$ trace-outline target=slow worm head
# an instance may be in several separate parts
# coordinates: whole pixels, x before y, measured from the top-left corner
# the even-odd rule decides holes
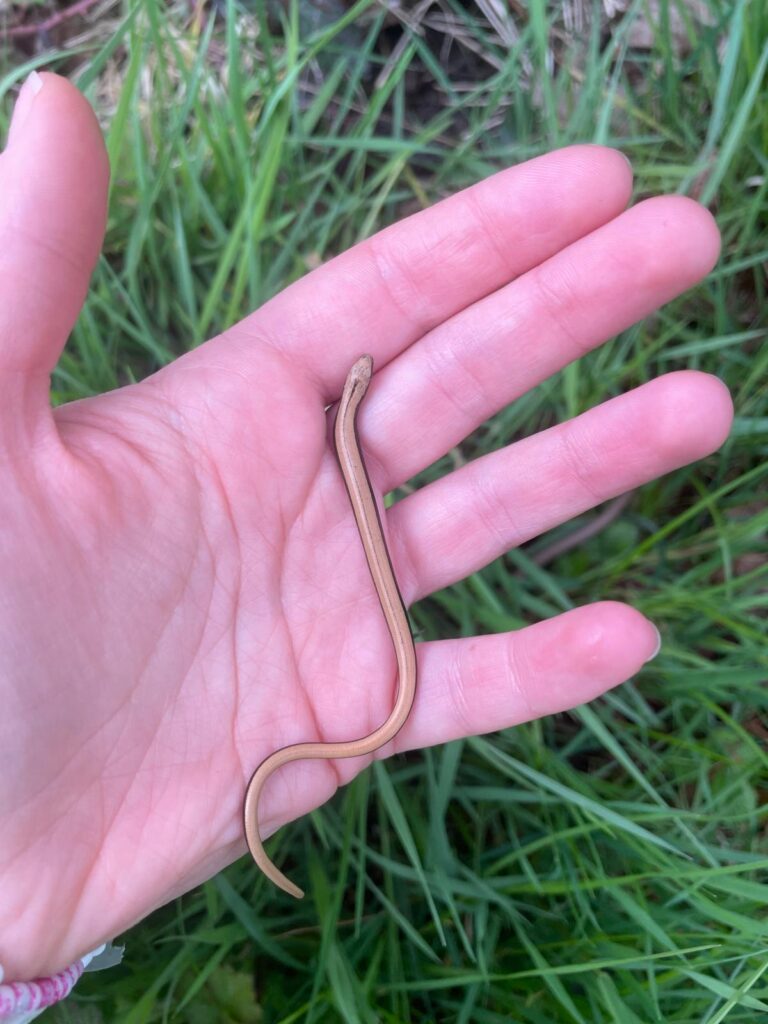
[[[396,655],[398,671],[398,687],[393,709],[386,721],[370,734],[359,739],[339,742],[308,742],[283,747],[269,756],[258,766],[247,787],[244,804],[244,825],[247,844],[257,865],[279,888],[300,899],[303,891],[288,879],[269,859],[262,845],[258,824],[258,803],[263,786],[272,773],[287,763],[301,759],[321,758],[330,759],[370,755],[392,739],[404,724],[412,707],[416,690],[416,653],[406,611],[396,582],[377,507],[357,437],[356,414],[369,386],[373,368],[372,356],[363,355],[352,366],[347,376],[335,421],[334,440],[336,452],[367,562]]]

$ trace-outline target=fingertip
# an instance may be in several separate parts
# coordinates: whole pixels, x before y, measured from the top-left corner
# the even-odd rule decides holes
[[[558,156],[571,164],[571,173],[577,171],[592,184],[592,199],[601,199],[613,207],[624,208],[631,197],[634,177],[631,162],[622,152],[614,148],[595,143],[578,143],[559,150],[549,156]]]
[[[631,195],[634,184],[634,171],[632,163],[629,157],[623,151],[615,149],[610,149],[609,152],[613,155],[613,159],[617,166],[616,174],[624,176],[628,199]]]
[[[678,371],[686,381],[690,405],[697,409],[702,428],[699,433],[700,451],[698,458],[708,455],[720,448],[727,438],[732,426],[734,414],[733,400],[729,389],[725,383],[715,375],[695,370]]]
[[[47,143],[49,147],[66,148],[66,155],[70,160],[85,154],[89,164],[89,175],[108,181],[109,175],[109,161],[103,133],[92,105],[76,85],[63,76],[50,71],[32,72],[25,81],[19,94],[9,135],[9,149],[22,151],[20,158],[24,159],[31,148],[37,149]],[[24,101],[23,117],[17,119],[18,107]]]
[[[685,223],[692,249],[698,256],[698,276],[703,277],[710,273],[718,261],[721,248],[721,235],[715,219],[711,212],[700,203],[691,198],[683,196],[669,196],[668,201],[679,210],[679,216]]]
[[[676,253],[679,279],[675,287],[679,291],[691,286],[707,276],[716,264],[719,256],[721,242],[719,230],[712,214],[698,202],[685,196],[666,195],[650,198],[637,205],[631,212],[639,211],[645,219],[643,223],[649,245],[659,252],[661,265],[665,265],[664,256],[670,253]]]
[[[711,374],[695,370],[681,370],[667,374],[648,385],[654,389],[654,417],[652,427],[658,448],[664,450],[672,464],[691,462],[711,454],[721,447],[727,438],[733,422],[734,410],[731,394],[722,380]]]
[[[23,81],[14,105],[9,128],[6,149],[14,144],[14,140],[18,139],[19,135],[31,109],[35,98],[43,86],[43,79],[37,71],[33,70]]]
[[[634,180],[634,173],[630,159],[621,151],[615,148],[595,143],[591,144],[582,144],[579,148],[589,151],[593,160],[598,160],[601,168],[605,174],[610,174],[612,178],[622,183],[628,195],[631,193]]]
[[[62,245],[73,247],[91,267],[98,256],[106,223],[109,176],[109,162],[104,137],[91,104],[72,82],[60,75],[47,71],[39,73],[39,84],[10,150],[5,193],[14,196],[16,222],[27,216],[36,216]],[[86,243],[81,250],[78,244],[81,240]]]
[[[616,601],[601,601],[577,610],[581,614],[573,623],[576,656],[580,659],[582,669],[586,669],[600,688],[600,692],[627,679],[658,652],[659,636],[657,627],[641,613],[629,605]]]
[[[526,686],[527,706],[532,715],[541,715],[561,711],[587,702],[627,680],[656,654],[659,638],[657,628],[637,610],[621,602],[603,601],[574,609],[555,618],[530,627],[524,632],[526,675],[532,681]]]
[[[713,430],[711,451],[715,451],[726,441],[732,428],[735,412],[733,400],[730,390],[724,381],[717,376],[699,371],[688,371],[700,378],[701,383],[706,385],[707,392],[710,400],[709,405]]]

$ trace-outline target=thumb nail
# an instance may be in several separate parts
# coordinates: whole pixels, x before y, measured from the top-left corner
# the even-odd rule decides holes
[[[657,627],[653,626],[656,636],[656,641],[654,650],[646,660],[646,662],[653,660],[659,654],[662,644],[662,640],[661,635]]]
[[[13,112],[8,139],[8,144],[12,143],[28,116],[35,98],[43,86],[43,78],[34,70],[28,75],[21,88]]]

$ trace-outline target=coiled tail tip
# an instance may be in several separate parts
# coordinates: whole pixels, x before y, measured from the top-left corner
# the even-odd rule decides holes
[[[282,887],[287,893],[297,899],[302,899],[305,894],[302,889],[293,883],[286,879],[286,884]]]
[[[247,786],[244,803],[244,829],[247,846],[256,864],[268,879],[285,892],[297,899],[303,898],[304,892],[284,875],[270,859],[264,849],[259,831],[258,816],[258,806],[259,798],[264,782],[273,769],[275,754],[263,761],[254,774]],[[278,751],[277,755],[281,755],[283,751]]]
[[[266,876],[278,887],[288,894],[297,899],[302,899],[305,892],[289,879],[265,856],[264,859],[259,861],[259,865]]]

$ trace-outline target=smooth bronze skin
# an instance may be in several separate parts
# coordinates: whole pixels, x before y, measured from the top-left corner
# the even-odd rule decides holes
[[[266,758],[255,771],[246,790],[244,806],[244,828],[249,849],[257,865],[276,885],[298,899],[305,894],[273,864],[264,851],[258,828],[258,802],[264,784],[271,774],[284,765],[295,760],[316,758],[333,759],[371,754],[391,740],[403,726],[411,710],[416,692],[417,668],[415,647],[406,611],[398,589],[376,505],[357,438],[355,425],[356,413],[368,389],[373,369],[372,356],[364,355],[355,362],[348,374],[337,413],[334,435],[335,447],[371,575],[394,646],[398,665],[398,689],[392,713],[380,727],[362,739],[334,743],[308,742],[283,747]]]

